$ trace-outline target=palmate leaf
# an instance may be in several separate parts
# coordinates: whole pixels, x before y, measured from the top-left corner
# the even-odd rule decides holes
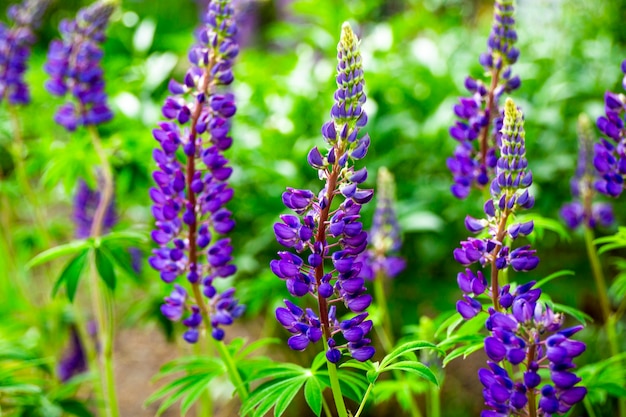
[[[162,400],[157,412],[158,417],[180,399],[180,413],[183,417],[207,388],[210,382],[216,377],[220,376],[226,372],[225,366],[217,358],[200,356],[190,356],[173,360],[162,367],[160,371],[153,379],[158,380],[165,378],[170,378],[182,372],[185,374],[178,377],[166,384],[151,395],[145,402],[146,405]]]
[[[281,400],[280,409],[275,410],[274,416],[280,416],[286,409],[293,398],[309,377],[305,374],[301,373],[300,375],[283,378],[275,378],[262,384],[256,389],[252,393],[248,399],[242,404],[241,415],[244,417],[251,413],[252,417],[263,417],[275,404],[278,408],[278,401]]]

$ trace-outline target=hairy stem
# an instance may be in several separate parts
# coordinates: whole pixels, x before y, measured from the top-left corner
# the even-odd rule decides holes
[[[113,360],[114,321],[113,312],[112,295],[109,288],[104,286],[99,278],[95,262],[95,253],[91,253],[90,258],[90,270],[91,294],[92,302],[98,326],[97,335],[101,351],[99,361],[103,391],[106,399],[103,406],[107,417],[119,417],[119,412],[115,388]],[[100,164],[102,183],[100,187],[100,199],[96,208],[90,233],[91,237],[97,240],[102,234],[105,215],[113,196],[113,183],[112,170],[105,151],[102,146],[101,140],[97,130],[93,124],[87,126],[95,150],[100,160]]]
[[[340,173],[340,169],[337,161],[341,158],[341,153],[336,156],[336,161],[333,165],[327,180],[327,205],[322,209],[318,223],[318,229],[316,237],[316,242],[321,242],[326,243],[326,226],[338,178]],[[328,370],[333,396],[339,417],[347,417],[347,413],[341,390],[335,364],[327,360]],[[324,349],[326,349],[328,341],[331,337],[330,327],[328,315],[328,304],[326,298],[319,296],[318,298],[319,315],[323,333]],[[319,288],[324,272],[324,258],[321,263],[315,269],[316,284]]]
[[[532,389],[528,389],[527,394],[529,414],[530,417],[537,417],[537,408],[536,393],[534,388]],[[537,346],[533,343],[530,348],[527,355],[526,361],[528,368],[530,365],[535,359],[536,350]]]
[[[504,243],[503,241],[506,235],[506,226],[510,211],[506,208],[502,213],[495,239],[499,243],[492,252],[491,271],[491,280],[492,302],[494,308],[497,312],[501,310],[499,300],[499,271],[496,265],[496,259]]]
[[[599,257],[594,242],[594,234],[593,229],[584,224],[584,233],[587,252],[591,266],[600,304],[601,309],[604,321],[604,325],[607,336],[611,356],[616,356],[620,353],[615,326],[616,322],[615,317],[611,314],[611,309],[606,282]],[[622,396],[618,400],[619,414],[615,417],[626,416],[626,400]],[[620,365],[617,369],[623,369]],[[623,370],[619,373],[623,376]]]
[[[495,91],[498,85],[500,72],[500,69],[492,69],[491,76],[491,81],[486,104],[485,111],[487,118],[487,123],[481,132],[480,143],[480,157],[481,165],[485,166],[487,153],[489,147],[488,144],[489,133],[491,129],[491,124],[493,119],[495,95]]]

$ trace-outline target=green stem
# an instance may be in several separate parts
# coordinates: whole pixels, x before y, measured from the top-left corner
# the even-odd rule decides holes
[[[13,156],[15,163],[15,171],[17,180],[21,190],[32,209],[36,226],[38,230],[38,234],[42,240],[43,246],[47,248],[51,247],[51,239],[47,229],[43,214],[41,212],[37,197],[29,182],[24,162],[25,148],[20,124],[19,120],[19,116],[15,107],[9,104],[8,109],[13,132]]]
[[[387,307],[384,283],[387,278],[384,273],[380,272],[376,274],[374,281],[374,295],[376,304],[378,308],[381,321],[381,326],[375,327],[379,336],[384,349],[388,353],[392,350],[395,343],[388,307]],[[417,405],[408,385],[409,384],[405,384],[404,388],[407,393],[410,413],[411,417],[422,417],[418,405]],[[405,375],[394,370],[392,373],[397,380],[402,382],[405,381]]]
[[[386,278],[383,273],[379,272],[375,277],[374,282],[374,293],[376,304],[378,308],[381,321],[381,326],[376,328],[381,340],[383,347],[387,353],[392,350],[394,343],[394,339],[392,330],[392,326],[387,306],[383,280]]]
[[[373,383],[370,383],[365,393],[362,401],[358,410],[354,417],[359,417],[364,408],[367,401],[367,399],[374,385]]]
[[[340,386],[337,371],[335,364],[327,360],[327,365],[328,371],[331,387],[331,389],[336,407],[338,417],[348,417],[346,408]],[[324,344],[326,347],[326,340],[324,340]]]
[[[77,302],[73,302],[72,306],[74,313],[73,319],[83,348],[86,354],[89,372],[94,373],[99,369],[98,355],[92,337],[89,333],[88,329],[88,325],[84,318],[84,314]],[[95,383],[93,387],[95,395],[98,400],[98,408],[101,407],[100,402],[104,400],[103,385],[100,381],[100,383]]]
[[[440,390],[439,388],[429,384],[429,392],[430,404],[428,417],[440,417],[441,413],[440,408]]]
[[[225,345],[222,341],[215,341],[215,345],[219,354],[227,369],[228,374],[231,381],[235,387],[239,397],[242,402],[248,398],[248,392],[239,372],[236,367],[235,363],[233,359]]]
[[[602,269],[601,263],[594,242],[594,234],[593,229],[585,225],[584,230],[585,241],[588,255],[590,261],[603,316],[605,329],[607,336],[611,356],[615,356],[619,354],[619,348],[615,326],[616,322],[614,317],[611,313],[611,309],[606,282]],[[618,416],[626,417],[626,400],[621,396],[618,400],[619,413]],[[621,365],[617,367],[621,370]],[[623,372],[619,372],[621,373],[623,377]]]
[[[91,255],[91,272],[92,302],[98,326],[98,339],[102,350],[100,356],[100,362],[101,380],[105,399],[103,407],[106,417],[119,417],[118,405],[115,388],[113,357],[114,322],[112,296],[109,289],[103,285],[98,276],[95,263],[95,256]],[[87,126],[95,150],[100,160],[100,165],[102,180],[100,191],[100,200],[96,208],[90,234],[92,238],[98,239],[102,234],[105,216],[113,196],[113,181],[112,170],[106,153],[103,148],[99,134],[94,125]]]

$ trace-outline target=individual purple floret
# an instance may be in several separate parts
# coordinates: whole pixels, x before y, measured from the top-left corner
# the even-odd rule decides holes
[[[76,227],[75,234],[77,238],[84,239],[90,237],[95,212],[100,201],[100,191],[90,189],[86,182],[81,179],[78,184],[74,199],[73,216]],[[117,222],[117,217],[114,200],[109,205],[105,213],[103,220],[102,234],[108,233]]]
[[[535,198],[529,195],[528,188],[532,183],[532,174],[528,168],[528,163],[525,156],[525,134],[523,126],[523,115],[511,99],[506,99],[503,124],[500,141],[500,156],[497,162],[495,175],[490,188],[492,197],[484,204],[485,219],[476,219],[468,215],[465,220],[466,229],[475,234],[487,229],[489,237],[480,239],[472,238],[461,242],[461,247],[454,250],[454,259],[463,265],[468,266],[478,261],[483,268],[491,266],[491,294],[494,306],[498,307],[498,271],[510,266],[517,271],[529,271],[537,266],[539,259],[528,244],[514,249],[506,244],[507,238],[514,242],[519,236],[526,236],[533,231],[534,225],[532,221],[507,224],[509,217],[519,210],[532,208]],[[481,310],[481,305],[475,298],[488,290],[484,278],[480,270],[475,276],[469,269],[459,275],[458,280],[460,287],[464,293],[464,299],[457,303],[457,310],[466,318],[471,318]]]
[[[24,80],[24,76],[27,66],[27,62],[31,52],[31,48],[36,39],[34,32],[40,25],[42,16],[49,4],[49,0],[24,0],[21,4],[8,7],[7,16],[12,23],[9,27],[0,21],[0,102],[7,99],[10,104],[26,104],[30,102],[30,95],[28,87]]]
[[[626,111],[626,97],[622,94],[618,94],[607,91],[605,95],[605,115],[597,118],[597,127],[606,137],[601,138],[599,143],[595,143],[593,163],[598,173],[598,178],[595,182],[595,189],[603,194],[613,197],[618,197],[623,191],[626,172],[626,132],[624,122]],[[621,63],[621,69],[624,74],[623,86],[626,90],[626,59]]]
[[[186,277],[193,291],[189,297],[182,286],[177,286],[162,308],[163,314],[173,320],[178,320],[187,312],[191,313],[182,321],[188,328],[183,338],[193,344],[199,339],[201,325],[210,326],[213,339],[222,340],[224,336],[222,326],[229,325],[245,311],[233,297],[235,289],[229,289],[218,295],[214,283],[215,279],[229,277],[237,271],[232,261],[232,246],[229,238],[225,237],[234,227],[235,223],[225,205],[233,197],[233,190],[227,185],[232,170],[222,152],[231,147],[232,139],[229,135],[230,121],[236,110],[233,94],[223,90],[233,81],[232,64],[239,51],[233,36],[237,33],[229,0],[212,1],[203,20],[205,25],[198,32],[199,44],[190,49],[189,58],[192,65],[185,76],[182,84],[173,80],[168,84],[171,95],[165,102],[161,112],[168,121],[161,123],[152,133],[161,146],[153,154],[158,167],[153,176],[157,186],[149,191],[154,204],[152,210],[157,224],[151,236],[159,247],[148,261],[159,272],[163,281],[170,283],[182,276]]]
[[[400,230],[394,206],[395,202],[395,184],[392,174],[383,166],[378,172],[377,188],[378,192],[376,208],[371,229],[369,235],[369,249],[362,253],[359,259],[363,264],[361,271],[361,277],[373,281],[377,276],[393,278],[403,271],[406,266],[406,262],[401,256],[393,256],[401,249],[401,241]]]
[[[572,194],[577,200],[563,205],[560,212],[561,216],[569,228],[574,229],[584,223],[588,228],[593,228],[599,225],[605,227],[610,226],[614,221],[613,211],[611,205],[606,203],[594,203],[595,190],[594,185],[599,179],[593,165],[593,152],[594,140],[591,131],[589,119],[585,116],[581,115],[578,122],[579,153],[577,167],[575,174],[571,181],[571,188]]]
[[[341,348],[347,348],[351,356],[361,361],[371,358],[375,352],[367,336],[372,324],[365,311],[373,299],[366,291],[361,273],[363,265],[357,258],[367,247],[367,235],[360,220],[361,206],[371,200],[374,191],[358,188],[368,175],[366,169],[355,170],[352,162],[364,158],[370,143],[369,135],[359,136],[359,131],[368,121],[362,106],[366,99],[363,89],[364,83],[359,41],[348,24],[344,23],[338,48],[337,89],[334,95],[335,103],[331,110],[331,120],[323,125],[322,134],[330,148],[323,153],[316,146],[308,153],[308,161],[325,183],[324,188],[317,194],[311,191],[289,188],[283,195],[283,204],[297,215],[283,215],[274,228],[277,241],[291,251],[279,252],[279,259],[272,261],[270,265],[273,272],[286,282],[288,291],[296,298],[311,294],[318,304],[318,313],[308,310],[304,311],[286,300],[287,308],[279,308],[276,313],[280,323],[293,334],[288,343],[292,349],[301,350],[323,337],[328,347],[326,354],[329,361],[336,363],[341,357]],[[336,303],[341,303],[358,316],[340,322],[336,318]],[[335,338],[341,333],[346,343],[338,344]],[[337,206],[335,199],[342,200]]]
[[[497,160],[495,151],[499,145],[499,133],[502,126],[501,110],[498,103],[502,94],[519,88],[521,82],[518,76],[512,76],[511,65],[517,61],[519,50],[513,46],[518,39],[514,27],[515,21],[513,17],[514,11],[513,0],[496,0],[494,8],[494,20],[487,44],[488,50],[480,56],[479,61],[491,78],[490,85],[486,85],[483,81],[467,77],[465,81],[465,87],[472,95],[468,97],[462,97],[454,107],[454,113],[459,119],[450,129],[450,136],[459,142],[452,157],[448,158],[447,165],[454,178],[454,183],[451,187],[451,191],[454,196],[461,199],[466,198],[472,187],[483,188],[493,175]]]
[[[105,90],[104,74],[100,64],[103,54],[101,46],[105,39],[105,30],[111,15],[115,9],[115,5],[106,1],[99,1],[79,11],[75,20],[62,20],[59,26],[62,40],[55,39],[50,43],[47,62],[44,68],[51,78],[45,83],[46,88],[51,94],[61,97],[70,94],[73,99],[68,101],[59,108],[55,116],[55,121],[69,131],[73,131],[78,127],[103,123],[110,120],[113,115],[107,104],[107,98]]]

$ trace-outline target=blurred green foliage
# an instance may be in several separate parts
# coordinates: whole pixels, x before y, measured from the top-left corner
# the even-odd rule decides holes
[[[404,233],[403,255],[408,259],[408,268],[388,286],[392,319],[398,335],[402,327],[453,309],[459,294],[455,276],[462,268],[452,261],[452,251],[467,234],[462,222],[466,214],[479,215],[484,197],[475,191],[465,202],[454,199],[448,189],[452,179],[445,165],[456,144],[446,132],[455,119],[451,108],[463,91],[465,75],[482,76],[477,56],[484,51],[491,22],[491,2],[482,0],[293,0],[240,1],[241,31],[246,43],[237,62],[233,87],[238,107],[233,128],[234,145],[228,153],[235,171],[231,181],[237,196],[229,205],[239,225],[232,236],[239,272],[235,278],[242,301],[248,304],[247,326],[265,322],[264,332],[286,336],[273,325],[273,308],[287,293],[282,282],[271,274],[267,265],[280,248],[273,238],[272,225],[284,210],[280,197],[285,187],[320,189],[315,171],[305,163],[310,147],[321,144],[320,126],[329,116],[334,88],[335,45],[343,20],[354,23],[362,40],[371,148],[365,162],[371,175],[366,184],[374,187],[377,168],[386,165],[397,179],[398,210]],[[518,3],[517,23],[521,56],[513,68],[523,81],[513,97],[525,112],[528,158],[535,180],[536,205],[534,215],[554,220],[562,203],[570,200],[569,181],[576,165],[576,119],[582,111],[594,119],[602,113],[604,90],[621,91],[620,62],[626,57],[625,0],[525,0]],[[116,230],[134,228],[148,232],[152,223],[148,193],[154,166],[151,155],[155,143],[150,133],[159,119],[169,77],[182,78],[186,69],[186,55],[197,20],[199,6],[190,0],[125,0],[108,31],[104,61],[108,93],[116,115],[113,121],[99,128],[115,170],[117,204],[120,220]],[[72,16],[87,1],[57,1],[46,15],[27,75],[33,98],[32,104],[19,110],[27,150],[24,163],[54,243],[65,243],[73,237],[71,218],[72,193],[79,177],[95,185],[94,168],[97,160],[84,131],[70,136],[51,120],[60,101],[44,92],[46,44],[57,35],[58,21]],[[5,106],[0,104],[0,287],[0,314],[22,331],[35,328],[43,337],[70,321],[71,311],[57,300],[51,304],[49,269],[24,270],[26,262],[46,248],[40,231],[33,227],[32,210],[15,181],[12,132]],[[570,240],[548,229],[534,244],[542,261],[536,271],[510,280],[538,279],[562,268],[576,273],[550,282],[545,288],[556,302],[578,307],[599,319],[582,237],[574,233]],[[128,325],[160,320],[171,334],[172,330],[157,311],[160,302],[169,289],[145,263],[140,281],[120,280],[116,298],[120,317]],[[475,410],[481,400],[451,396],[443,415],[461,416],[453,411],[462,405]],[[45,344],[45,354],[59,358],[62,340]],[[363,210],[364,223],[369,226],[373,205]],[[626,219],[623,210],[616,210],[621,225]],[[62,262],[51,267],[60,271]],[[34,302],[40,313],[31,311]]]

